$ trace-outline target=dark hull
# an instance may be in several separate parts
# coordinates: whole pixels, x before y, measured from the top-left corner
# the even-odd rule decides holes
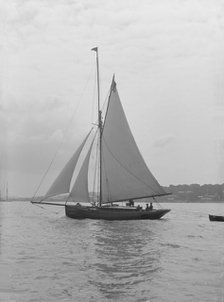
[[[215,221],[224,222],[224,216],[210,215],[209,216],[209,220],[211,221]]]
[[[136,208],[132,209],[128,208],[110,207],[103,207],[99,208],[95,207],[87,206],[65,205],[65,210],[66,216],[67,216],[74,219],[86,219],[84,218],[92,219],[115,220],[129,220],[150,219],[152,220],[159,219],[171,210],[167,209],[149,210],[141,210]]]

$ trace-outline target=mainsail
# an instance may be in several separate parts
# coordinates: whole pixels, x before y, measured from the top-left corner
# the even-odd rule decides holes
[[[102,137],[102,201],[103,203],[123,200],[165,195],[167,194],[157,181],[149,170],[136,144],[130,129],[123,109],[120,100],[114,80],[113,81],[108,106],[103,128]]]

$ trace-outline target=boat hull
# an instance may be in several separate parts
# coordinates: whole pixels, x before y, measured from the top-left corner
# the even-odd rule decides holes
[[[130,208],[108,207],[104,207],[98,208],[100,207],[83,206],[69,205],[65,205],[65,212],[68,217],[75,219],[86,219],[84,218],[92,219],[115,220],[135,220],[150,219],[152,220],[159,219],[171,210],[168,209],[162,209],[144,210],[135,208],[131,209]]]
[[[215,221],[224,222],[224,216],[210,215],[209,216],[209,220],[211,221]]]

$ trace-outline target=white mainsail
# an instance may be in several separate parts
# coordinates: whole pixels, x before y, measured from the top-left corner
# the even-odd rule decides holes
[[[71,182],[76,165],[79,159],[80,154],[92,130],[87,134],[87,135],[82,143],[62,170],[51,186],[47,193],[46,192],[45,198],[62,194],[69,193],[70,187]]]
[[[120,100],[116,87],[116,83],[113,81],[111,88],[111,93],[104,123],[102,137],[102,203],[132,199],[163,195],[166,194],[165,190],[161,187],[148,168],[136,144],[130,129],[124,112]]]

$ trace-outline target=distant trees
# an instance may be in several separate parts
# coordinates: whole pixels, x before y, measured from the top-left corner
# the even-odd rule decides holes
[[[168,187],[164,187],[167,191],[172,193],[175,198],[188,201],[188,200],[197,201],[197,200],[210,199],[220,201],[224,200],[224,184],[214,184],[216,185],[208,184],[201,185],[197,184],[193,184],[189,185],[184,184],[182,185],[171,185]]]

